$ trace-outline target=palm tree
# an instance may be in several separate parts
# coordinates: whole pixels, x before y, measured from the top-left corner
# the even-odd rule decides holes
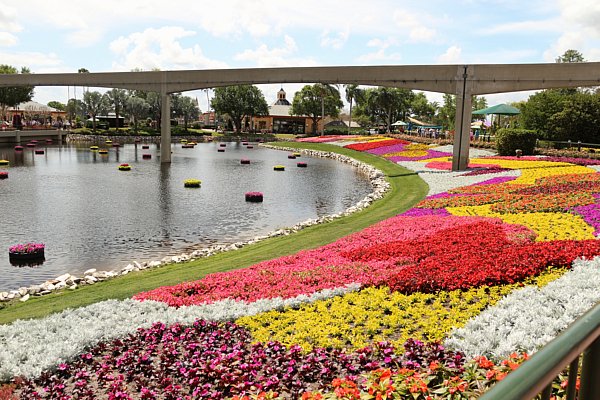
[[[96,130],[96,116],[102,113],[106,110],[107,106],[107,101],[106,96],[97,91],[86,91],[83,95],[83,101],[85,105],[87,113],[92,117],[93,129],[94,133]]]
[[[346,84],[345,87],[346,95],[346,99],[349,103],[349,115],[348,134],[350,134],[352,119],[352,114],[353,100],[357,100],[363,98],[363,93],[362,89],[358,88],[358,84]]]
[[[107,98],[115,113],[116,119],[116,123],[115,125],[118,132],[119,126],[120,118],[119,120],[121,110],[123,110],[125,106],[127,99],[127,92],[123,89],[114,88],[106,93]]]
[[[321,100],[321,114],[323,123],[321,131],[321,136],[324,136],[325,118],[324,111],[325,107],[324,103],[325,97],[333,95],[337,92],[339,96],[339,93],[335,85],[324,83],[316,83],[315,86],[320,94]]]
[[[139,119],[143,117],[150,107],[148,103],[144,99],[139,97],[132,96],[127,99],[126,104],[126,108],[133,119],[134,127],[134,134],[137,134],[138,128],[138,123]]]

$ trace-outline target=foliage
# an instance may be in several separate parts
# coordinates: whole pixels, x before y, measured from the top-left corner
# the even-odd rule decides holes
[[[61,111],[65,111],[66,109],[66,105],[58,101],[51,101],[47,103],[48,106],[56,109]]]
[[[0,111],[4,114],[6,107],[14,107],[20,103],[29,101],[32,99],[34,92],[34,86],[23,85],[22,86],[6,87],[0,87]],[[15,67],[4,64],[0,64],[0,74],[18,74],[19,72]],[[21,74],[29,74],[30,70],[23,66],[20,71]]]
[[[312,134],[316,136],[317,132],[318,122],[323,119],[323,113],[333,117],[337,117],[343,105],[339,92],[335,88],[329,87],[333,90],[324,90],[328,87],[317,84],[313,85],[306,85],[299,91],[295,93],[292,103],[290,113],[294,115],[305,115],[312,119]]]
[[[373,122],[382,122],[387,128],[387,132],[391,131],[391,124],[400,119],[404,119],[410,112],[410,107],[415,95],[411,90],[398,88],[379,87],[375,88],[365,89],[363,98],[357,104],[357,115],[369,115]]]
[[[575,142],[580,141],[584,143],[596,143],[600,141],[600,93],[577,92],[569,97],[563,104],[563,109],[550,116],[548,123],[548,137],[558,141],[570,141]]]
[[[572,63],[585,62],[584,56],[577,50],[572,49],[568,49],[561,56],[557,57],[555,61],[558,63]]]
[[[83,95],[83,102],[85,107],[86,113],[90,115],[92,119],[92,124],[94,133],[96,130],[96,117],[101,114],[106,113],[108,106],[108,100],[106,96],[97,91],[86,91]]]
[[[110,106],[115,113],[116,119],[116,125],[117,131],[119,128],[121,112],[125,109],[128,99],[128,93],[123,89],[114,88],[106,93],[106,98],[108,106]]]
[[[214,96],[210,103],[212,107],[218,114],[227,114],[231,119],[235,127],[236,132],[239,133],[242,129],[242,123],[244,119],[254,116],[268,115],[268,106],[263,94],[255,85],[238,85],[232,86],[216,88],[214,92]]]
[[[143,98],[134,96],[130,96],[127,100],[125,104],[125,108],[129,113],[133,119],[134,133],[137,134],[138,130],[138,123],[141,118],[143,118],[146,113],[150,107],[149,105]]]
[[[350,133],[352,120],[353,103],[362,99],[364,95],[363,89],[360,89],[357,84],[346,84],[345,87],[345,97],[349,104],[349,120],[350,122],[348,128],[348,134]]]
[[[172,103],[172,109],[176,117],[182,117],[184,120],[184,131],[188,132],[188,124],[190,120],[194,120],[198,118],[200,111],[198,106],[193,98],[188,96],[174,95]]]
[[[499,155],[506,156],[511,156],[515,155],[515,150],[520,149],[523,155],[532,155],[534,152],[537,136],[536,132],[531,130],[503,128],[496,131],[496,146]]]

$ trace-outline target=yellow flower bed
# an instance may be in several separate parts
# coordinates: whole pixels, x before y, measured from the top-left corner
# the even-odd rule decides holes
[[[391,153],[384,154],[383,157],[389,158],[390,157],[396,156],[409,157],[422,157],[427,155],[428,154],[426,150],[420,150],[414,149],[416,150],[409,150]]]
[[[596,239],[593,234],[594,229],[585,222],[581,216],[567,213],[536,213],[514,214],[504,214],[493,212],[491,204],[476,206],[448,207],[447,210],[450,214],[458,216],[473,216],[494,217],[499,218],[506,223],[522,225],[532,230],[537,234],[536,241],[566,240],[577,240]]]
[[[265,342],[275,340],[288,345],[298,344],[306,351],[310,351],[313,347],[360,348],[379,341],[391,341],[400,350],[405,341],[410,338],[431,341],[444,339],[453,328],[461,327],[471,318],[477,315],[485,308],[494,304],[504,296],[523,285],[521,284],[492,287],[484,287],[463,291],[440,292],[436,294],[428,294],[418,293],[407,295],[396,292],[390,292],[389,288],[379,288],[371,287],[339,297],[300,306],[300,309],[287,309],[283,311],[273,311],[238,319],[236,323],[249,329],[256,341]],[[550,269],[536,278],[528,280],[525,284],[535,284],[542,286],[564,274],[565,269]]]

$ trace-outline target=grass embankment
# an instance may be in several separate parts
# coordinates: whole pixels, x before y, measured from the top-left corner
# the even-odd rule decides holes
[[[362,229],[384,219],[405,211],[425,196],[428,190],[426,183],[414,173],[382,158],[367,153],[354,151],[333,145],[308,143],[278,142],[282,146],[335,152],[349,156],[383,171],[391,185],[390,190],[384,198],[377,201],[366,209],[348,216],[326,223],[307,228],[292,235],[273,238],[236,250],[185,263],[175,264],[134,273],[90,286],[81,287],[75,290],[67,290],[41,297],[35,297],[23,303],[16,301],[0,310],[0,324],[8,323],[18,319],[37,318],[69,308],[74,308],[109,299],[123,299],[128,298],[139,292],[187,281],[197,280],[210,273],[224,271],[246,267],[258,262],[294,253],[303,249],[315,248]]]

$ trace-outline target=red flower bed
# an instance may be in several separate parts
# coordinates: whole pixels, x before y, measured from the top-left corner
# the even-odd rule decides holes
[[[392,139],[390,140],[385,140],[369,142],[361,143],[357,143],[344,146],[346,148],[358,151],[364,151],[373,149],[385,146],[390,146],[400,144],[406,145],[410,143],[406,141],[397,139]]]
[[[475,217],[454,217],[427,216],[423,217],[396,217],[317,249],[303,251],[293,255],[259,263],[247,268],[228,272],[211,274],[199,280],[137,294],[134,299],[163,301],[172,306],[178,306],[209,303],[228,298],[250,302],[265,298],[287,298],[353,283],[368,285],[389,285],[392,289],[410,293],[417,291],[431,292],[516,282],[537,274],[550,265],[569,266],[574,259],[581,256],[590,257],[600,254],[600,241],[569,241],[532,243],[536,235],[526,227],[504,223],[498,219]]]

